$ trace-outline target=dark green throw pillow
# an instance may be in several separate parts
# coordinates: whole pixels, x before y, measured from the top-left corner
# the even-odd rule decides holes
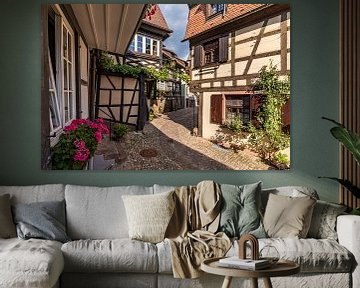
[[[244,234],[252,234],[258,238],[266,238],[266,233],[263,227],[260,212],[261,182],[240,186],[224,184],[221,184],[222,198],[222,206],[220,218],[219,231],[225,232],[230,237],[239,237]]]
[[[12,207],[13,215],[16,226],[18,237],[24,239],[37,238],[42,239],[59,241],[64,243],[71,240],[66,234],[65,221],[65,201],[48,201],[46,202],[37,202],[26,204],[17,204]]]

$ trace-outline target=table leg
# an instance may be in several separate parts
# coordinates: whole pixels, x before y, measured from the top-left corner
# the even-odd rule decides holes
[[[222,286],[222,288],[230,288],[231,280],[232,282],[232,277],[230,276],[225,276]]]
[[[252,287],[254,288],[258,288],[258,279],[256,278],[251,278],[252,283]]]
[[[273,288],[270,278],[266,277],[268,278],[263,278],[265,286],[265,288]]]

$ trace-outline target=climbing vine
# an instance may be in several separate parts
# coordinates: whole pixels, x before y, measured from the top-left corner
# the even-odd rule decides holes
[[[175,66],[170,63],[164,64],[161,68],[157,68],[150,66],[149,67],[133,66],[125,64],[121,64],[115,63],[114,59],[106,52],[102,52],[100,56],[100,67],[104,70],[110,72],[119,73],[125,76],[131,76],[129,77],[139,78],[140,74],[144,74],[148,77],[153,79],[157,81],[165,81],[169,80],[171,75],[175,79],[181,80],[187,83],[189,82],[190,78],[188,74],[177,70],[173,67]]]
[[[270,62],[269,66],[263,66],[259,72],[259,78],[252,86],[252,91],[265,95],[262,108],[257,117],[258,127],[250,124],[249,131],[251,134],[249,141],[251,148],[259,154],[259,156],[265,160],[271,161],[275,160],[277,153],[281,150],[290,146],[290,136],[282,130],[282,108],[289,99],[290,95],[290,83],[289,79],[281,80],[277,71],[276,65]]]
[[[133,66],[125,64],[117,64],[111,56],[105,52],[102,52],[100,56],[100,67],[104,70],[108,72],[119,73],[125,76],[129,76],[132,77],[137,78],[142,74],[147,74],[146,70],[142,67],[138,66]]]

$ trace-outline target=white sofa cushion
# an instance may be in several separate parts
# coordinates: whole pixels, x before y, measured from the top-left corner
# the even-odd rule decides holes
[[[259,248],[260,250],[266,245],[274,246],[278,251],[281,259],[285,259],[297,262],[301,267],[301,273],[314,273],[318,272],[325,273],[331,273],[350,272],[354,264],[353,255],[344,247],[338,244],[336,241],[327,239],[308,239],[286,238],[269,238],[265,239],[259,239]],[[166,274],[172,273],[171,258],[171,249],[166,241],[157,244],[159,267],[159,273]],[[233,256],[238,255],[238,243],[236,240],[226,256]]]
[[[16,238],[9,239],[0,239],[0,287],[4,287],[21,288],[25,287],[30,288],[34,287],[39,288],[48,288],[54,286],[63,270],[64,264],[64,260],[61,251],[61,243],[54,241],[36,239],[24,240]]]
[[[105,187],[105,188],[86,186],[67,185],[65,189],[66,210],[67,220],[67,230],[68,236],[72,239],[105,239],[128,238],[128,227],[125,209],[121,195],[140,195],[153,193],[153,187],[133,186]]]
[[[293,238],[268,238],[259,240],[259,251],[266,245],[275,247],[278,252],[281,259],[285,259],[293,261],[297,263],[301,266],[301,272],[304,273],[309,272],[313,273],[320,272],[325,273],[334,272],[338,273],[343,272],[350,272],[354,264],[353,255],[344,247],[334,240],[326,239],[315,239],[309,238],[305,239]],[[228,256],[233,256],[237,254],[238,248],[237,241],[228,253]]]
[[[63,245],[61,249],[63,253],[65,262],[65,272],[85,272],[89,273],[94,272],[120,272],[143,273],[156,273],[158,267],[156,246],[154,244],[128,239],[107,239],[103,240],[81,240],[68,242]]]
[[[48,184],[46,185],[22,186],[0,186],[0,195],[10,194],[10,198],[12,204],[23,203],[28,203],[44,201],[60,201],[64,200],[64,196],[65,186],[61,184]]]

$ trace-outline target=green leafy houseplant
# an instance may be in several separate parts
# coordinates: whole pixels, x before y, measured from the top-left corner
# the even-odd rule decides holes
[[[96,150],[98,145],[102,140],[104,134],[109,134],[109,131],[106,125],[104,124],[103,119],[96,119],[94,122],[86,119],[76,119],[63,129],[64,133],[60,136],[59,141],[53,148],[52,163],[52,168],[56,170],[80,170],[85,167],[89,158],[93,156]]]
[[[341,143],[343,144],[346,149],[348,149],[353,156],[356,162],[360,165],[360,136],[354,132],[353,132],[348,129],[342,124],[332,119],[327,118],[323,116],[322,118],[337,125],[329,130],[334,138],[335,138]],[[356,198],[360,198],[360,188],[355,185],[347,179],[342,179],[334,177],[319,177],[321,178],[325,178],[333,180],[338,182],[353,194]],[[357,208],[358,211],[360,208]]]

